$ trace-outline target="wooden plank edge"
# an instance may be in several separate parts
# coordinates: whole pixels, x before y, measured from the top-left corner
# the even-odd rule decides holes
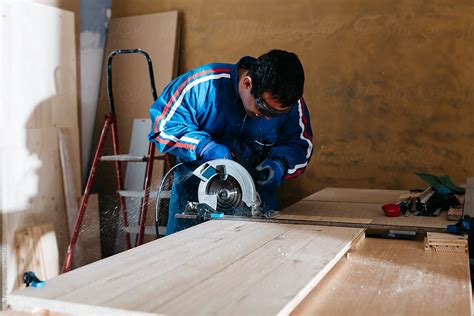
[[[257,217],[247,217],[228,215],[226,215],[222,218],[211,220],[224,220],[258,222],[284,224],[307,225],[329,226],[353,228],[368,229],[387,231],[391,230],[408,231],[414,231],[422,233],[431,232],[438,232],[443,233],[447,232],[446,226],[432,227],[434,226],[420,226],[408,224],[404,226],[400,225],[388,224],[363,223],[338,222],[314,220],[284,219],[280,219],[276,217],[263,218]]]
[[[339,261],[352,247],[355,240],[359,240],[361,238],[361,234],[365,236],[365,230],[361,229],[361,230],[357,232],[355,237],[353,237],[352,241],[347,244],[317,275],[291,300],[276,314],[279,316],[290,315],[293,311],[313,289],[327,274]]]
[[[350,247],[349,251],[354,251],[359,249],[365,240],[365,229],[363,229],[359,235],[353,240],[351,248]],[[349,253],[350,252],[346,253],[349,254]]]
[[[135,311],[109,307],[84,304],[51,299],[47,299],[11,294],[7,296],[7,304],[14,310],[23,312],[47,311],[57,313],[64,313],[74,315],[91,315],[95,316],[108,315],[128,316],[127,315],[139,316],[160,315],[160,314]],[[36,290],[41,291],[41,288]]]

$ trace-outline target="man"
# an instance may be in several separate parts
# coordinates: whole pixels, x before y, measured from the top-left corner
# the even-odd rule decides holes
[[[251,57],[243,57],[235,64],[214,63],[201,66],[178,77],[168,85],[150,109],[152,128],[148,138],[155,142],[161,152],[168,152],[176,156],[178,162],[196,162],[193,167],[178,168],[175,175],[171,196],[167,229],[167,235],[183,228],[176,225],[175,214],[183,211],[187,201],[197,201],[197,178],[186,176],[193,168],[206,161],[222,158],[235,160],[245,167],[254,179],[266,212],[277,210],[277,187],[285,180],[294,178],[304,172],[312,154],[312,133],[308,110],[302,97],[304,82],[304,71],[301,63],[295,54],[281,50],[273,50],[255,59]]]

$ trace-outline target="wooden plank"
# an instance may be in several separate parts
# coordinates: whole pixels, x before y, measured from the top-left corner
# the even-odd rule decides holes
[[[297,220],[307,220],[318,221],[337,222],[360,223],[366,224],[371,223],[372,219],[356,218],[339,217],[327,216],[314,216],[308,215],[288,214],[277,214],[277,215],[272,218],[274,218],[278,219]]]
[[[2,81],[3,96],[9,106],[0,107],[0,115],[2,122],[2,127],[8,126],[32,128],[67,127],[78,127],[76,59],[74,24],[74,13],[49,6],[24,2],[2,3],[3,14],[2,19],[4,33],[2,33],[3,61],[9,66],[5,68]],[[38,28],[36,22],[42,21],[42,27]],[[22,34],[24,40],[18,40],[18,34]]]
[[[105,60],[114,49],[139,48],[149,53],[153,64],[157,93],[159,94],[170,81],[177,75],[177,57],[180,29],[177,10],[163,13],[158,13],[120,18],[112,18],[109,23],[105,52]],[[115,106],[119,131],[119,139],[121,151],[125,153],[129,151],[133,120],[149,117],[149,108],[154,102],[151,91],[148,74],[148,68],[144,57],[138,53],[133,55],[119,55],[114,57],[113,64],[113,87]],[[103,119],[107,109],[107,96],[105,71],[102,76],[102,83],[100,92],[98,109],[96,120],[95,138],[98,139],[103,123]],[[103,65],[105,70],[106,60]]]
[[[295,215],[317,217],[343,217],[348,219],[353,218],[355,223],[360,222],[360,219],[370,219],[372,224],[393,225],[403,227],[441,228],[445,229],[448,224],[452,224],[447,219],[446,213],[442,213],[436,217],[431,217],[415,216],[411,215],[407,217],[403,216],[397,217],[387,217],[384,215],[380,204],[355,203],[341,202],[333,202],[317,201],[303,200],[284,209],[280,213],[284,215]]]
[[[93,141],[93,148],[96,148],[102,127],[104,123],[104,116],[108,107],[105,68],[107,57],[113,50],[128,48],[139,48],[147,52],[152,60],[157,93],[160,94],[163,89],[177,74],[178,49],[181,26],[177,10],[168,12],[149,14],[119,18],[113,18],[109,21],[104,64]],[[120,147],[120,153],[129,153],[133,119],[149,118],[149,109],[154,102],[151,90],[147,64],[143,55],[139,54],[132,55],[116,55],[113,60],[113,89]],[[118,204],[115,198],[110,196],[115,194],[115,186],[110,184],[115,184],[113,164],[103,163],[98,169],[95,185],[96,191],[102,200],[100,205],[104,208],[101,220],[110,223],[110,227],[117,222],[118,212],[113,211]],[[124,249],[124,246],[114,248],[116,235],[112,230],[111,234],[103,233],[104,243],[111,246],[103,249],[105,254],[115,253],[116,250]],[[104,154],[111,154],[112,148],[110,134],[105,143]],[[139,219],[136,217],[129,223],[137,225]],[[142,138],[146,140],[147,134],[143,134]]]
[[[346,258],[342,258],[339,262],[294,311],[291,315],[471,315],[471,290],[468,257],[466,253],[451,253],[425,252],[422,241],[389,240],[385,239],[366,238],[361,247]]]
[[[466,191],[463,209],[463,213],[464,215],[468,215],[472,217],[474,216],[474,177],[471,177],[467,179]]]
[[[15,244],[17,260],[17,268],[18,274],[16,278],[16,288],[24,288],[23,279],[23,273],[27,271],[34,271],[40,280],[48,280],[59,275],[59,269],[58,252],[56,236],[52,225],[47,224],[29,227],[15,234]]]
[[[8,293],[14,289],[18,272],[16,266],[16,250],[14,240],[14,233],[28,227],[48,223],[52,223],[57,238],[59,253],[64,254],[67,246],[68,235],[63,188],[58,145],[58,131],[55,127],[47,129],[12,129],[8,131],[12,137],[8,149],[3,152],[2,159],[5,167],[2,171],[2,176],[5,182],[2,188],[2,222],[4,261],[4,275],[3,280]],[[23,135],[23,140],[17,143],[18,138],[13,135]]]
[[[70,233],[74,230],[74,226],[78,210],[81,197],[81,173],[80,166],[78,163],[78,158],[80,157],[79,150],[79,139],[78,130],[64,129],[59,129],[59,146],[63,183],[64,193],[65,197],[68,227]]]
[[[43,5],[20,1],[0,1],[0,36],[1,48],[0,59],[4,67],[0,73],[0,98],[5,106],[0,106],[1,168],[0,172],[2,179],[1,197],[2,227],[2,298],[15,287],[17,275],[14,233],[27,227],[51,222],[56,234],[60,254],[65,252],[67,240],[67,228],[59,159],[57,128],[78,128],[76,56],[74,21],[74,13]]]
[[[403,190],[393,190],[371,189],[342,188],[341,188],[325,188],[321,190],[303,199],[303,200],[316,201],[326,201],[360,203],[386,204],[391,203],[395,203],[400,195],[409,193],[409,191]]]
[[[124,314],[131,313],[205,314],[213,313],[224,314],[273,314],[289,312],[322,277],[327,271],[350,247],[353,239],[357,239],[363,230],[305,225],[292,225],[230,221],[211,221],[111,257],[62,275],[48,282],[48,286],[39,290],[25,289],[9,295],[9,302],[14,309],[46,308],[58,312],[86,314],[105,311]]]

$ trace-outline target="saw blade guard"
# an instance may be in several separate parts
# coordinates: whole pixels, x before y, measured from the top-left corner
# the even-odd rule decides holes
[[[238,163],[232,160],[224,159],[216,159],[202,164],[198,168],[194,170],[193,174],[201,180],[198,187],[198,199],[199,203],[206,203],[214,209],[226,213],[231,213],[233,209],[237,209],[242,206],[242,203],[251,210],[253,216],[259,211],[260,201],[253,179],[247,170]]]

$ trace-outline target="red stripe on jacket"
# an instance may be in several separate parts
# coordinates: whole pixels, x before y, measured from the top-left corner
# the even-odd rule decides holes
[[[231,71],[230,69],[222,68],[217,68],[215,69],[211,69],[203,71],[202,71],[191,76],[184,81],[175,92],[167,103],[161,114],[155,120],[155,128],[154,132],[157,133],[158,131],[158,123],[167,113],[170,107],[173,102],[177,97],[179,94],[186,86],[191,80],[202,75],[209,73],[221,72],[230,73]]]

